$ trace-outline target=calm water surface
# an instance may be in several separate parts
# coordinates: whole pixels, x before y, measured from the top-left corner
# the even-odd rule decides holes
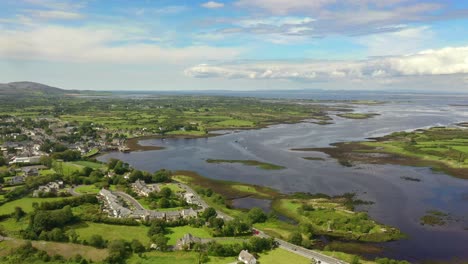
[[[368,211],[373,218],[388,225],[396,226],[409,235],[409,239],[385,244],[384,256],[417,261],[428,259],[447,260],[455,258],[468,259],[468,212],[468,180],[462,180],[443,174],[432,172],[429,168],[410,167],[391,165],[361,165],[354,167],[343,167],[323,153],[309,152],[293,152],[288,149],[306,147],[323,147],[335,142],[357,140],[384,135],[395,131],[410,130],[438,125],[452,125],[457,122],[468,121],[468,107],[458,106],[451,106],[451,104],[467,104],[468,98],[459,97],[395,96],[388,95],[383,99],[393,102],[376,106],[356,106],[357,111],[376,112],[382,114],[372,119],[360,120],[351,120],[334,117],[335,124],[323,126],[305,122],[297,124],[277,125],[265,129],[236,132],[230,132],[222,136],[202,139],[159,139],[142,141],[141,144],[163,146],[167,149],[156,151],[125,153],[110,153],[100,157],[102,161],[112,158],[118,158],[141,170],[155,171],[161,168],[176,170],[192,170],[211,178],[236,181],[267,186],[285,193],[298,192],[324,193],[334,195],[346,192],[356,192],[361,199],[374,200],[375,204],[361,208]],[[222,159],[253,159],[285,166],[287,169],[276,171],[267,171],[239,164],[209,164],[204,161],[209,158]],[[419,219],[428,210],[438,210],[449,213],[455,220],[443,227],[427,227],[419,225]],[[421,182],[401,180],[403,176],[421,179]],[[304,156],[321,157],[325,160],[303,160]]]

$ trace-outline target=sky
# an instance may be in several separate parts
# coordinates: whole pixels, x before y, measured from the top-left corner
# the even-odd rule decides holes
[[[454,0],[235,0],[229,1],[165,0],[0,0],[0,83],[19,81],[33,81],[67,89],[112,90],[249,90],[302,89],[355,90],[468,92],[468,1]]]

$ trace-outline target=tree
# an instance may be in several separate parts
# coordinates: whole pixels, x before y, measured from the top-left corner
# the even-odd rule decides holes
[[[358,256],[354,256],[351,261],[350,264],[359,264],[360,262],[360,258]]]
[[[49,168],[51,168],[53,163],[53,159],[50,157],[45,155],[40,157],[40,164],[41,164]]]
[[[131,247],[133,252],[136,253],[141,253],[145,252],[145,248],[141,242],[135,239],[133,239],[131,243]]]
[[[0,156],[0,166],[2,166],[6,165],[6,159],[2,156]]]
[[[301,233],[297,232],[293,232],[290,236],[289,238],[289,242],[293,244],[298,245],[300,246],[302,242],[302,237]]]
[[[106,243],[101,235],[95,234],[90,237],[88,242],[89,244],[90,245],[97,248],[104,248],[106,245]]]
[[[78,240],[79,236],[74,229],[70,229],[67,233],[69,238],[69,241],[73,243],[78,243]]]
[[[164,234],[160,233],[155,235],[154,234],[151,238],[151,241],[155,244],[158,250],[162,251],[166,251],[168,247],[167,244],[169,240],[169,238],[165,237]]]
[[[129,256],[131,252],[131,248],[130,247],[125,241],[121,240],[115,240],[111,242],[110,242],[108,246],[108,250],[109,254],[107,261],[110,263],[125,263],[125,259]]]
[[[201,217],[205,219],[207,221],[212,217],[216,217],[217,215],[217,213],[215,209],[211,207],[206,208],[203,212],[202,211]]]
[[[172,174],[172,172],[168,170],[162,169],[155,172],[152,177],[152,182],[158,183],[163,182],[169,182],[171,178]]]
[[[164,187],[160,190],[159,195],[162,197],[166,198],[170,198],[172,194],[172,190],[171,189],[167,187]]]
[[[26,214],[22,208],[20,207],[15,207],[13,214],[13,217],[17,222],[26,215]]]
[[[154,220],[153,220],[148,231],[148,236],[151,237],[157,234],[165,234],[166,230],[166,222],[162,220],[158,219]]]
[[[48,239],[52,241],[63,242],[68,242],[68,237],[63,230],[64,229],[59,228],[55,228],[48,232]]]
[[[267,216],[263,211],[262,209],[255,207],[249,211],[247,215],[253,224],[256,223],[262,223],[266,221],[267,220]]]
[[[169,208],[171,204],[170,205],[170,201],[166,198],[161,198],[158,203],[158,207],[161,208]]]
[[[81,172],[83,176],[89,176],[93,171],[93,169],[89,167],[85,167],[81,170],[83,171]]]

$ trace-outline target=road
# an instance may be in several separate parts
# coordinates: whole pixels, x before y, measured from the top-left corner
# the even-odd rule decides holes
[[[316,251],[307,249],[300,246],[295,245],[280,239],[276,238],[275,239],[278,243],[279,247],[289,251],[295,254],[300,255],[309,259],[314,259],[322,264],[346,264],[346,262],[330,257]],[[178,183],[179,186],[187,192],[193,194],[196,199],[200,202],[202,209],[197,211],[201,211],[209,207],[207,203],[190,187],[187,185],[182,183]],[[124,192],[116,191],[114,193],[131,202],[134,207],[139,210],[147,211],[136,199]],[[232,220],[232,217],[218,210],[217,211],[218,216],[226,220]],[[258,237],[270,238],[270,236],[266,234],[262,231],[258,229],[253,229],[258,231]],[[82,195],[75,192],[75,188],[70,188],[70,193],[73,195]]]
[[[113,193],[119,196],[132,203],[133,207],[138,210],[147,211],[136,199],[124,192],[118,191],[114,191]]]
[[[302,256],[310,259],[314,259],[318,262],[319,260],[321,264],[346,264],[347,262],[342,261],[323,254],[319,252],[312,250],[307,249],[300,246],[295,245],[280,239],[276,238],[275,239],[275,240],[280,248],[287,250],[291,252]],[[258,229],[253,229],[259,232],[257,236],[266,238],[270,238],[270,236],[266,234],[262,231]]]

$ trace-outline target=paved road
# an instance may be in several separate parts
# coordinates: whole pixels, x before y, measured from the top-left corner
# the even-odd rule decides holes
[[[138,201],[131,196],[124,192],[118,191],[114,191],[113,193],[119,196],[132,203],[133,207],[139,210],[147,211]]]
[[[275,237],[275,241],[277,241],[280,248],[282,248],[291,252],[302,256],[311,259],[315,259],[316,261],[320,261],[320,263],[325,264],[346,264],[347,262],[342,261],[323,254],[319,252],[312,250],[307,249],[300,246],[295,245],[280,239],[276,238]],[[266,234],[262,231],[257,229],[254,229],[259,232],[258,236],[266,238],[269,238],[270,236]]]

